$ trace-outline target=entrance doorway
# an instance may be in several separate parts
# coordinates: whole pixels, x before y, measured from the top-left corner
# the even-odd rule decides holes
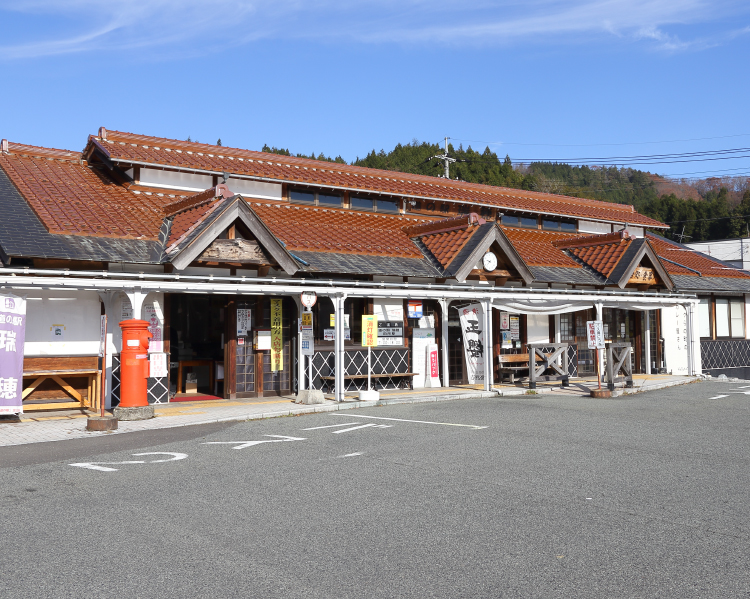
[[[222,296],[187,294],[171,294],[169,304],[170,366],[170,394],[181,396],[199,395],[214,396],[223,395],[225,330],[226,326],[226,298]]]

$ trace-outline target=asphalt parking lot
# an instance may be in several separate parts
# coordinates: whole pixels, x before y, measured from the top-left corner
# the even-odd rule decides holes
[[[0,508],[4,514],[0,550],[4,597],[204,597],[747,597],[750,592],[749,530],[750,383],[701,383],[609,400],[545,395],[403,405],[43,444],[0,448]]]

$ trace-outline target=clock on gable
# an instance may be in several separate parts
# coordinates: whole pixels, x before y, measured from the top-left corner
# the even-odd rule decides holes
[[[488,252],[483,255],[482,264],[484,268],[488,273],[496,269],[498,263],[496,255],[492,252]]]

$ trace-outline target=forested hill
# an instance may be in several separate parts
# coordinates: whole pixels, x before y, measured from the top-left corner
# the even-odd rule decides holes
[[[670,181],[646,172],[629,168],[576,166],[560,163],[532,163],[525,165],[514,165],[509,155],[502,159],[488,148],[482,152],[448,144],[449,155],[458,160],[450,166],[450,178],[470,182],[581,197],[632,205],[640,213],[671,225],[666,235],[671,238],[685,236],[685,241],[695,241],[750,236],[750,188],[746,182],[706,180],[702,185],[671,185]],[[444,151],[441,145],[415,141],[405,145],[399,144],[390,152],[372,150],[365,158],[353,160],[352,165],[395,171],[438,176],[443,175],[443,162],[429,158]],[[309,156],[300,153],[296,156],[346,164],[340,156],[333,158],[313,154]],[[288,150],[265,146],[262,151],[291,155]]]

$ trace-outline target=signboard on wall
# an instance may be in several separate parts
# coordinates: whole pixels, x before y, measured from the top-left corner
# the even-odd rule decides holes
[[[509,324],[510,334],[512,340],[520,340],[520,320],[519,316],[510,316],[509,320]]]
[[[149,323],[148,328],[149,332],[152,334],[152,338],[149,344],[149,353],[163,351],[163,331],[161,319],[162,314],[159,305],[155,302],[144,304],[145,320]]]
[[[403,321],[383,321],[377,320],[377,327],[378,345],[383,346],[398,346],[403,345]]]
[[[508,330],[510,326],[509,322],[510,316],[511,315],[507,312],[500,312],[500,329],[503,330]]]
[[[250,328],[251,316],[251,309],[247,309],[237,308],[237,324],[236,328],[238,337],[247,336]]]
[[[467,375],[469,384],[483,383],[485,379],[484,364],[484,347],[483,332],[481,324],[483,321],[483,312],[481,304],[475,303],[460,309],[459,312],[463,341]]]
[[[423,305],[422,301],[408,300],[408,318],[413,319],[417,319],[422,318],[423,314]]]
[[[152,353],[149,355],[150,369],[149,376],[153,378],[165,377],[168,376],[167,361],[167,353]]]
[[[23,363],[26,319],[26,299],[11,295],[0,295],[0,414],[14,414],[23,412],[22,400],[23,386]]]
[[[271,319],[271,372],[277,372],[283,370],[283,349],[282,326],[282,299],[279,298],[270,300],[271,312],[270,321]]]

